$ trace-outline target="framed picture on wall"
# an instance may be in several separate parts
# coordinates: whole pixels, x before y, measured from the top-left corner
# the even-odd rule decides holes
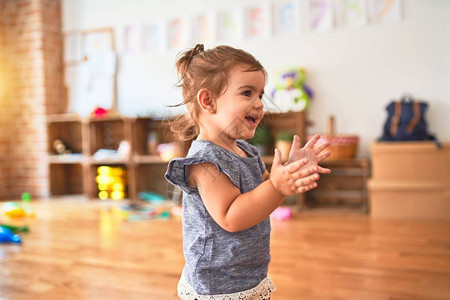
[[[131,55],[129,54],[134,55],[142,53],[143,47],[143,25],[141,24],[127,24],[124,29],[123,32],[123,52],[126,54]]]
[[[283,1],[274,1],[273,7],[274,33],[278,35],[283,35],[288,34],[299,33],[301,28],[300,6],[298,0],[285,0]]]
[[[144,26],[144,52],[164,52],[167,48],[167,27],[165,22],[159,21],[160,22],[155,22],[148,24]]]
[[[216,17],[217,25],[216,30],[217,32],[216,36],[218,41],[225,42],[229,42],[238,40],[242,39],[243,35],[243,15],[242,10],[238,9],[232,10],[222,10],[217,12]]]
[[[216,37],[216,15],[212,13],[204,13],[193,16],[192,21],[192,41],[194,44],[201,43],[205,44],[206,43],[210,43],[214,41]]]
[[[333,30],[334,20],[334,16],[333,11],[334,7],[333,5],[333,1],[329,0],[307,0],[308,22],[308,30],[314,32],[325,32]]]
[[[337,18],[338,26],[347,28],[354,27],[359,27],[363,26],[367,24],[367,9],[365,0],[337,0],[336,5]]]
[[[370,14],[370,18],[372,22],[392,22],[401,21],[402,17],[402,0],[370,0],[369,3]]]
[[[66,101],[67,105],[65,109],[66,113],[77,113],[83,116],[89,115],[96,107],[100,107],[114,111],[117,109],[116,88],[116,71],[117,71],[113,29],[107,28],[105,29],[98,29],[70,32],[65,34],[65,42],[73,42],[72,36],[79,36],[81,45],[80,51],[77,46],[76,50],[72,49],[73,45],[65,45],[65,49],[71,49],[72,53],[67,56],[75,60],[65,61],[65,73]]]
[[[191,36],[191,24],[189,21],[188,17],[178,17],[172,19],[168,21],[168,43],[169,47],[174,48],[181,48],[186,47],[190,44]]]
[[[264,2],[264,3],[252,6],[245,7],[245,37],[249,39],[254,39],[269,38],[271,34],[271,14],[270,5]]]

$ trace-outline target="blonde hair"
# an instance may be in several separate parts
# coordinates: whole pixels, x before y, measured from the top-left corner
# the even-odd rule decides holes
[[[171,122],[171,130],[178,135],[179,139],[184,141],[193,139],[198,135],[199,131],[198,121],[199,111],[199,106],[196,100],[196,96],[199,91],[204,88],[208,89],[214,100],[226,91],[228,82],[227,77],[231,69],[238,65],[244,67],[246,71],[262,71],[267,79],[267,74],[262,64],[246,51],[228,46],[218,46],[212,49],[204,50],[203,44],[197,44],[195,47],[180,53],[177,58],[176,66],[179,77],[177,86],[182,88],[183,102],[178,105],[186,105],[188,112]]]

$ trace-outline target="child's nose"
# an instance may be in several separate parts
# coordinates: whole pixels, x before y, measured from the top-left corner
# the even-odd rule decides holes
[[[263,109],[264,105],[264,104],[262,100],[258,98],[259,99],[254,100],[253,103],[253,107],[256,109]]]

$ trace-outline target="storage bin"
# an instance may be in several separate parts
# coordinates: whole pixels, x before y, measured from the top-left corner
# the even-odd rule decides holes
[[[377,179],[420,180],[447,180],[450,184],[450,143],[442,143],[442,149],[438,149],[434,142],[379,142],[371,145],[372,173],[372,178]]]
[[[368,184],[371,216],[377,218],[417,219],[450,220],[450,143],[443,143],[442,149],[438,149],[433,142],[381,142],[371,145],[372,171],[372,177]]]
[[[404,219],[450,220],[450,185],[444,182],[401,180],[391,180],[371,179],[368,184],[370,203],[370,211],[371,217],[378,218]]]

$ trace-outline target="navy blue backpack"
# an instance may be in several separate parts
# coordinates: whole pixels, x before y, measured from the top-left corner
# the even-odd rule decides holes
[[[383,141],[416,141],[433,140],[439,148],[441,147],[440,143],[435,136],[429,133],[428,130],[427,124],[424,117],[428,107],[428,103],[416,101],[411,97],[407,96],[398,101],[392,101],[387,107],[388,117],[384,125],[383,134],[380,140]]]

